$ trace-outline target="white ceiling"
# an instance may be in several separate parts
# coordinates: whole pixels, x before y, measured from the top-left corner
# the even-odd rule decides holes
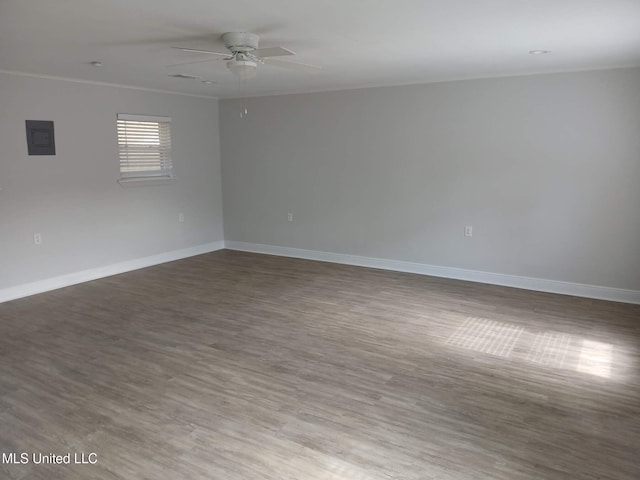
[[[254,95],[342,89],[367,86],[421,83],[447,80],[640,65],[640,0],[233,0],[0,0],[0,70],[143,87],[224,98],[239,96],[239,83],[220,60],[174,67],[168,65],[211,58],[170,48],[176,46],[225,51],[219,35],[228,31],[248,31],[261,34],[261,47],[280,45],[298,52],[292,60],[323,66],[320,74],[306,75],[266,65],[260,67],[257,78],[247,81],[247,95]],[[218,83],[208,86],[200,81],[168,77],[176,73],[195,75]],[[529,55],[532,49],[552,50],[547,55]],[[103,61],[102,69],[89,66],[91,60]]]

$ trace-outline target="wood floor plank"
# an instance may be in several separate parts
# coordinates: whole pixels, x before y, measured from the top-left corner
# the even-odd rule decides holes
[[[453,480],[491,479],[500,480],[637,480],[640,476],[640,306],[549,294],[365,268],[229,251],[220,251],[0,304],[0,453],[98,453],[96,465],[0,464],[0,477],[11,479],[164,479]]]

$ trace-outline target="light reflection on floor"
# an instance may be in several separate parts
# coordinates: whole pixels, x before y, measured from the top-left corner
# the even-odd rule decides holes
[[[572,339],[570,335],[554,332],[545,332],[541,334],[535,334],[533,342],[527,355],[526,360],[533,363],[556,368],[565,368],[567,353],[570,351]]]
[[[611,376],[611,372],[613,352],[613,345],[605,343],[588,340],[583,340],[577,367],[577,371],[608,378]]]
[[[527,332],[523,327],[503,322],[480,318],[468,317],[445,342],[452,346],[505,358],[515,357],[515,350],[522,353],[516,356],[530,363],[553,368],[574,370],[578,372],[606,378],[611,378],[614,348],[613,344],[578,338],[568,334],[550,331],[541,333]]]
[[[507,358],[511,355],[513,348],[524,330],[524,328],[491,320],[476,318],[468,318],[456,331],[449,339],[449,344],[476,351]]]

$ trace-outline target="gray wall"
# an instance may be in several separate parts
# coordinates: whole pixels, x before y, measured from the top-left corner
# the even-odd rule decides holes
[[[206,99],[95,85],[0,74],[0,215],[0,289],[88,269],[222,240],[223,236],[218,114],[217,101]],[[177,180],[174,184],[123,188],[117,182],[119,171],[116,132],[116,116],[118,112],[172,116],[173,157]],[[57,156],[27,156],[25,119],[38,120],[54,120]],[[41,246],[34,246],[33,235],[41,231],[44,241]],[[177,214],[182,211],[186,221],[179,224]]]
[[[248,99],[249,115],[240,119],[238,100],[223,100],[220,106],[226,239],[413,262],[637,290],[640,286],[640,69],[543,75]],[[473,225],[474,237],[464,238],[464,225]],[[287,212],[294,213],[294,222],[286,223]]]

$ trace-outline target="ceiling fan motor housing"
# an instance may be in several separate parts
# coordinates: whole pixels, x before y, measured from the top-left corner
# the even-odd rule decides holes
[[[226,46],[231,52],[236,53],[240,52],[241,53],[254,51],[258,48],[259,42],[259,36],[255,34],[244,32],[229,32],[222,35],[222,39]]]

